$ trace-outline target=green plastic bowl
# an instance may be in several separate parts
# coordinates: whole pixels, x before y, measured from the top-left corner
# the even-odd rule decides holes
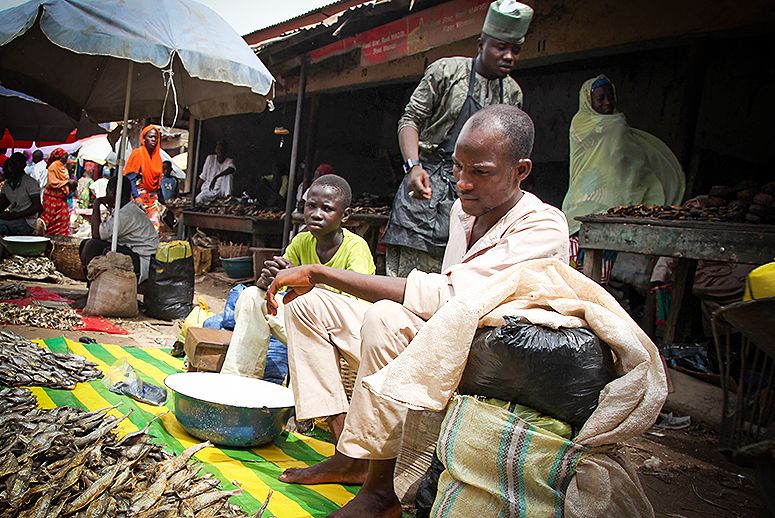
[[[252,256],[243,256],[245,257],[227,258],[222,259],[222,265],[227,276],[234,279],[241,279],[253,277],[253,260]]]
[[[50,243],[50,238],[39,236],[27,236],[7,236],[2,238],[3,243],[8,252],[13,255],[30,256],[36,256],[43,255],[46,251]]]

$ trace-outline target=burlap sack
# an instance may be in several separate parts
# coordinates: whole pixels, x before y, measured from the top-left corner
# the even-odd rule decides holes
[[[133,317],[138,315],[137,294],[137,280],[130,256],[115,252],[108,252],[107,255],[94,258],[88,265],[88,278],[91,282],[86,305],[83,311],[84,315],[97,315],[113,317]]]

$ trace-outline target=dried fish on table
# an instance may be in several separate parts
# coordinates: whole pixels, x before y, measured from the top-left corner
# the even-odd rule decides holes
[[[24,257],[15,255],[0,261],[0,275],[17,277],[29,279],[37,279],[58,278],[62,276],[57,270],[52,260],[46,257]]]
[[[80,316],[71,308],[51,308],[38,305],[19,306],[12,303],[0,303],[0,323],[8,325],[19,325],[55,329],[70,330],[76,327],[83,326],[83,322]]]
[[[77,383],[102,378],[102,372],[97,368],[95,363],[90,362],[79,356],[68,353],[64,354],[54,352],[8,331],[1,331],[0,336],[0,385],[11,387],[28,386],[39,386],[55,388],[73,389]]]
[[[36,407],[36,399],[28,389],[18,388],[5,388],[0,390],[0,413],[12,413],[25,412],[32,410]]]
[[[176,456],[166,453],[161,446],[150,442],[151,436],[142,431],[120,442],[112,431],[120,419],[105,415],[110,409],[88,412],[68,407],[61,407],[50,410],[23,409],[0,406],[0,487],[5,498],[0,498],[0,516],[30,516],[35,517],[71,515],[89,517],[140,516],[207,516],[232,517],[247,516],[238,507],[225,501],[242,490],[218,490],[219,481],[210,474],[199,475],[201,465],[189,461],[196,452],[211,445],[207,443],[195,445]],[[35,397],[26,389],[13,391],[13,396],[35,404]],[[129,449],[140,449],[140,454],[130,456]],[[201,489],[194,494],[189,490],[194,487]]]
[[[0,300],[8,300],[24,298],[28,295],[28,289],[24,285],[18,284],[8,284],[0,287]]]

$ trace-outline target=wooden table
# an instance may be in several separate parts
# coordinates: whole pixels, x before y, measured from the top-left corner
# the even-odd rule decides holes
[[[186,227],[239,232],[251,235],[251,247],[263,247],[267,245],[266,237],[270,235],[282,235],[283,225],[282,219],[262,219],[246,216],[239,216],[215,214],[186,210],[182,214],[182,221]]]
[[[653,256],[677,257],[671,303],[664,340],[667,344],[685,340],[689,331],[686,307],[690,297],[697,260],[752,264],[758,265],[772,261],[775,256],[775,225],[747,224],[681,220],[665,220],[646,218],[631,218],[600,216],[586,216],[577,218],[582,223],[579,234],[579,245],[585,249],[584,274],[599,282],[602,274],[602,253],[607,250]]]

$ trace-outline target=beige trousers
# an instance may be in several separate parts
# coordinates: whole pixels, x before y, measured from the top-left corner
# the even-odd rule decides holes
[[[235,326],[226,356],[220,372],[261,379],[264,373],[269,341],[271,334],[287,345],[287,341],[284,324],[282,299],[278,299],[279,304],[277,316],[267,315],[265,300],[267,292],[254,286],[246,289],[240,294],[235,309]]]
[[[343,432],[337,445],[339,452],[354,458],[380,460],[396,458],[400,447],[401,432],[407,409],[378,397],[362,387],[361,379],[381,369],[402,352],[425,322],[401,305],[391,301],[379,301],[373,305],[319,288],[315,289],[286,305],[285,324],[289,342],[289,370],[295,399],[297,419],[305,419],[347,413]],[[341,354],[353,368],[359,368],[352,399],[349,405],[342,385],[338,362]]]

